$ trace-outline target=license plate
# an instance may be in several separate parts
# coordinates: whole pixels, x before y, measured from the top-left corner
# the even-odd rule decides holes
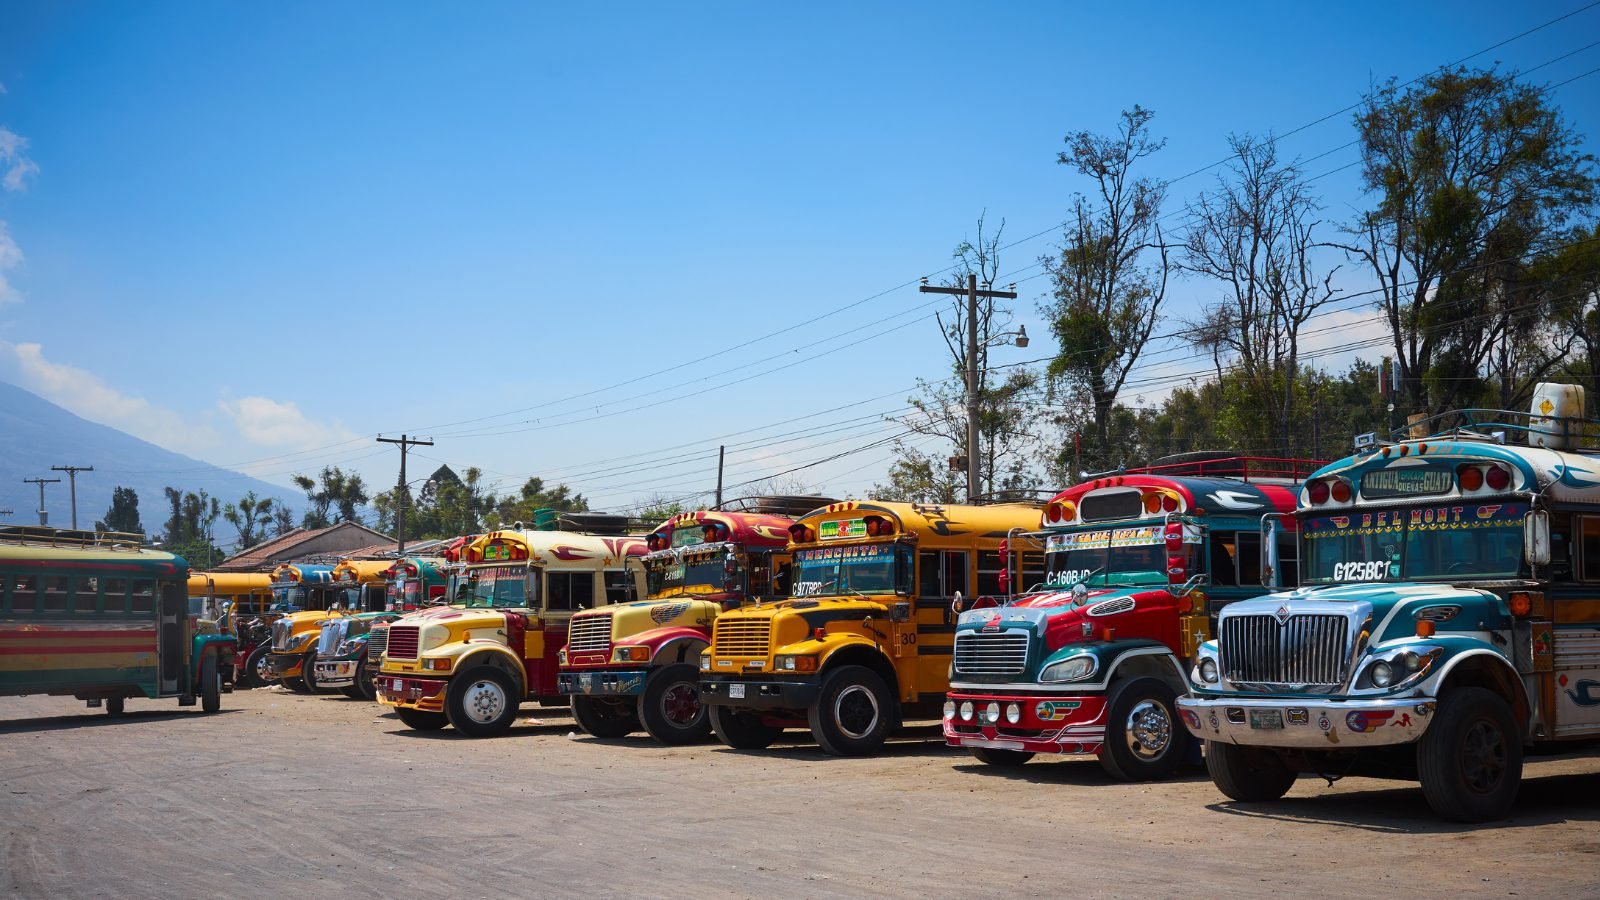
[[[400,679],[394,679],[392,685],[393,690],[398,691],[402,691],[404,688],[404,682]]]
[[[730,684],[728,696],[732,699],[743,699],[746,695],[745,691],[746,687],[744,684]]]
[[[1280,730],[1284,728],[1282,712],[1278,710],[1250,710],[1249,715],[1249,724],[1252,729],[1259,730]]]
[[[580,674],[578,678],[579,684],[586,689],[592,687],[593,679],[593,674]]]

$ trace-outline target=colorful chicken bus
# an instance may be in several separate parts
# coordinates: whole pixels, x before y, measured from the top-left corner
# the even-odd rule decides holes
[[[1044,509],[1038,533],[1015,536],[1008,542],[1007,576],[1020,567],[1022,595],[994,607],[964,610],[957,625],[951,690],[942,715],[945,739],[990,765],[1019,766],[1037,753],[1094,755],[1114,778],[1149,781],[1170,776],[1190,753],[1188,734],[1177,722],[1175,699],[1187,690],[1187,665],[1199,643],[1210,636],[1215,614],[1231,602],[1265,593],[1261,563],[1260,529],[1263,515],[1292,512],[1299,480],[1316,468],[1316,463],[1288,460],[1212,459],[1156,465],[1082,483],[1058,494]],[[1279,554],[1279,567],[1293,570],[1292,534],[1283,533],[1289,552]]]
[[[564,706],[568,701],[557,689],[557,651],[566,644],[568,623],[575,612],[629,599],[630,591],[643,591],[642,569],[626,567],[627,559],[647,552],[644,539],[571,532],[507,530],[484,534],[465,549],[463,592],[447,605],[413,612],[388,625],[377,686],[379,703],[394,707],[402,721],[413,729],[434,730],[449,724],[465,735],[484,736],[508,731],[522,702]]]
[[[180,556],[142,548],[143,535],[21,527],[0,527],[0,695],[46,694],[76,697],[120,715],[128,698],[177,698],[180,705],[200,704],[206,713],[220,709],[220,695],[231,688],[235,640],[219,632],[214,622],[190,614],[186,584],[188,565]]]
[[[1600,737],[1600,453],[1581,447],[1582,389],[1563,385],[1539,385],[1531,416],[1476,410],[1458,413],[1467,424],[1444,433],[1386,443],[1359,439],[1357,453],[1317,471],[1301,489],[1296,516],[1301,537],[1300,588],[1227,606],[1221,613],[1215,639],[1202,645],[1190,674],[1192,692],[1178,702],[1184,725],[1206,744],[1207,767],[1219,790],[1238,801],[1276,800],[1302,772],[1333,780],[1346,774],[1415,777],[1434,811],[1446,819],[1481,822],[1506,815],[1517,794],[1526,749],[1571,746]]]
[[[421,557],[411,556],[392,561],[386,573],[387,582],[385,610],[395,612],[408,612],[439,603],[444,602],[446,594],[446,560],[442,557]]]
[[[279,615],[269,611],[273,599],[272,577],[269,573],[202,572],[191,574],[187,581],[192,613],[197,603],[201,608],[203,617],[215,619],[221,632],[232,634],[236,639],[234,666],[230,679],[234,684],[245,687],[263,687],[271,681],[269,650],[265,650],[255,658],[257,670],[248,666],[254,649],[270,644],[270,623]]]
[[[645,538],[650,552],[642,558],[648,589],[646,599],[573,615],[567,647],[560,654],[559,690],[570,697],[574,719],[585,732],[598,737],[619,737],[642,728],[662,744],[678,744],[701,740],[711,733],[705,709],[699,702],[699,656],[710,642],[712,621],[724,610],[738,607],[748,600],[772,600],[787,595],[788,544],[791,518],[759,513],[703,510],[675,515]]]
[[[335,582],[333,567],[327,565],[285,564],[277,567],[272,574],[276,608],[286,611],[271,626],[271,641],[264,650],[258,648],[256,653],[265,652],[271,677],[289,689],[298,692],[316,692],[314,666],[307,665],[315,660],[321,621],[353,610],[355,601],[349,585]],[[254,671],[257,665],[252,659],[246,665]]]
[[[982,506],[850,501],[831,504],[801,517],[791,528],[791,599],[722,613],[714,622],[712,644],[701,657],[701,701],[709,706],[713,730],[722,742],[737,749],[764,749],[788,727],[808,727],[822,749],[837,756],[875,753],[905,718],[936,718],[946,693],[955,627],[951,605],[956,596],[999,595],[1000,544],[1011,531],[1037,528],[1039,507],[1013,503]]]

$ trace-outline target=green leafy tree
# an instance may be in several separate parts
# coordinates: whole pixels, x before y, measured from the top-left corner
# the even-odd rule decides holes
[[[114,488],[111,504],[106,513],[104,519],[96,522],[95,527],[96,531],[111,531],[138,534],[144,534],[144,529],[140,520],[138,505],[139,499],[134,488],[118,486]]]
[[[250,491],[236,503],[230,503],[224,506],[222,512],[222,517],[236,528],[239,536],[238,545],[241,549],[253,546],[261,541],[267,534],[273,520],[274,510],[274,502],[272,498],[258,498],[254,491]]]
[[[896,444],[896,457],[887,474],[887,481],[873,486],[870,491],[870,498],[878,500],[950,504],[960,502],[965,490],[965,473],[958,468],[952,469],[947,458],[936,458],[912,446]]]
[[[337,466],[322,468],[316,480],[296,473],[291,480],[306,494],[309,505],[301,524],[308,529],[323,528],[342,522],[360,522],[359,507],[368,503],[370,499],[361,476],[355,473],[346,474]]]
[[[220,502],[205,491],[185,492],[169,486],[163,489],[170,513],[165,525],[162,540],[165,548],[186,558],[192,565],[210,567],[223,556],[214,541],[214,524],[221,514]]]
[[[564,512],[583,512],[589,510],[589,505],[582,495],[574,492],[564,483],[547,488],[542,478],[530,477],[521,487],[518,495],[510,495],[499,500],[495,507],[499,522],[506,523],[519,521],[533,523],[535,511],[539,509],[552,509]]]

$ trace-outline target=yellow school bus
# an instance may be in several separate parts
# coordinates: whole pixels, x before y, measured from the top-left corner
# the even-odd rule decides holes
[[[1012,530],[1036,528],[1040,508],[1028,504],[944,505],[848,500],[806,514],[791,527],[791,598],[727,612],[715,619],[711,645],[701,657],[701,700],[709,709],[714,732],[725,745],[741,749],[764,749],[787,727],[808,727],[822,749],[837,756],[874,753],[904,718],[937,718],[948,686],[954,633],[953,600],[1003,594],[1001,543]]]

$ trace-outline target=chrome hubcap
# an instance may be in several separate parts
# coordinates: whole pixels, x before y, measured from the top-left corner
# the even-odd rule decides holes
[[[1153,700],[1142,700],[1131,709],[1125,725],[1124,734],[1129,750],[1139,759],[1149,761],[1160,757],[1172,743],[1172,722],[1170,714],[1166,707]]]
[[[681,682],[671,686],[662,696],[662,711],[666,719],[676,726],[683,727],[691,725],[701,714],[702,708],[698,698],[698,689],[694,683]]]
[[[507,698],[501,686],[494,682],[485,680],[473,683],[467,690],[464,704],[466,715],[477,724],[488,724],[502,715],[507,706]]]
[[[859,685],[850,685],[843,690],[835,700],[834,717],[839,728],[848,738],[861,739],[869,735],[877,723],[879,716],[878,700],[871,690]]]

